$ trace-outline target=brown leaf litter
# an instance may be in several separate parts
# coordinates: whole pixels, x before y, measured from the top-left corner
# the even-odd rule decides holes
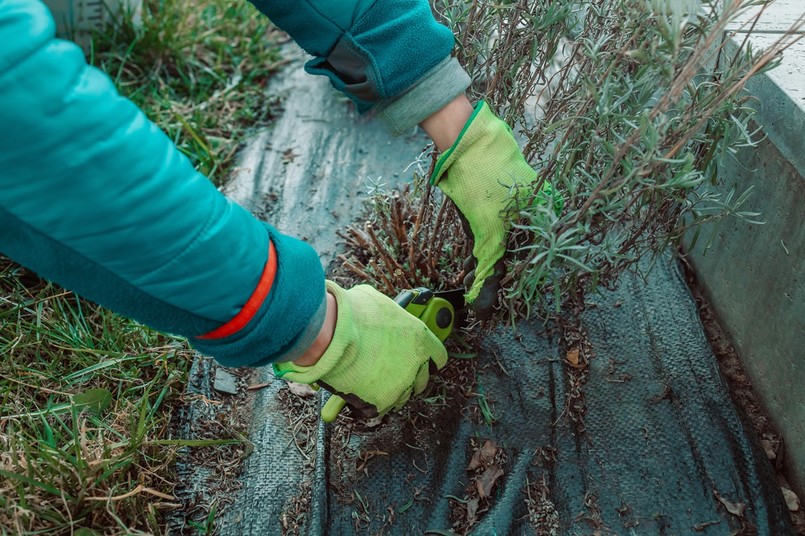
[[[506,458],[504,450],[493,440],[487,439],[481,444],[473,438],[471,444],[474,451],[467,468],[470,480],[465,489],[465,498],[450,497],[452,528],[457,534],[467,534],[480,520],[483,513],[489,510],[493,501],[496,487],[500,480],[505,474]]]

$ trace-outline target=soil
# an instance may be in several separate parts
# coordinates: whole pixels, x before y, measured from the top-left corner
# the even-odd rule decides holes
[[[330,439],[330,487],[342,504],[351,504],[355,501],[354,484],[363,477],[369,476],[373,459],[388,456],[403,448],[411,448],[426,451],[439,440],[442,430],[463,414],[469,414],[471,418],[482,418],[472,414],[469,401],[473,399],[476,359],[450,359],[447,365],[436,375],[432,376],[430,384],[424,393],[415,397],[403,408],[384,417],[382,426],[375,420],[368,421],[352,417],[348,407],[333,424]],[[458,347],[454,341],[448,341],[449,352],[467,351]],[[421,467],[412,469],[422,471]]]
[[[775,468],[779,484],[782,488],[791,489],[792,472],[786,460],[784,441],[754,388],[749,376],[745,370],[728,333],[722,325],[710,304],[703,289],[698,283],[694,269],[681,255],[686,280],[695,300],[701,320],[722,374],[728,385],[730,394],[738,409],[744,423],[763,447]],[[790,512],[792,522],[798,535],[805,536],[805,509],[801,505],[797,512]],[[800,497],[800,505],[805,504]]]

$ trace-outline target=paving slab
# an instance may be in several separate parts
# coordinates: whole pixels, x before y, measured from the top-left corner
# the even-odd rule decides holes
[[[421,534],[430,529],[448,530],[473,508],[465,493],[473,481],[468,468],[484,440],[493,441],[500,456],[489,499],[475,505],[473,534],[573,534],[584,533],[728,535],[750,522],[760,535],[791,535],[783,500],[768,461],[741,424],[699,323],[696,308],[674,263],[662,262],[647,281],[628,275],[616,291],[604,292],[582,317],[580,327],[595,355],[582,382],[567,363],[559,327],[525,322],[515,331],[503,325],[484,341],[476,366],[476,395],[440,406],[411,406],[427,419],[410,412],[391,415],[381,427],[367,430],[322,424],[301,418],[289,423],[287,396],[294,396],[264,368],[252,410],[250,438],[255,448],[241,472],[239,491],[232,493],[218,526],[221,535],[281,534],[297,522],[300,534]],[[298,62],[275,79],[269,92],[285,96],[285,110],[274,127],[258,135],[244,151],[238,175],[225,192],[283,231],[305,238],[320,251],[326,267],[339,251],[336,231],[358,219],[368,177],[381,177],[389,183],[404,182],[411,173],[404,171],[427,144],[421,133],[393,140],[379,123],[361,117],[323,81],[303,74]],[[201,359],[193,381],[210,383],[209,361]],[[316,445],[304,452],[294,441],[301,426]],[[478,418],[481,395],[492,411],[494,423]],[[717,497],[746,509],[742,518],[728,513]],[[210,473],[201,468],[195,476],[199,490]],[[583,423],[569,416],[582,410]],[[193,389],[209,392],[209,386],[197,385]],[[553,533],[537,529],[552,524]]]
[[[803,0],[776,0],[765,5],[756,5],[741,12],[728,27],[729,31],[745,33],[751,31],[753,35],[765,33],[785,33],[791,28],[792,24],[803,12]],[[757,16],[757,23],[751,23]],[[799,33],[804,32],[800,28]]]

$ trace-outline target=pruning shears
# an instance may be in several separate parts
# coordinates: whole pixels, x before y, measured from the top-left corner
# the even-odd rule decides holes
[[[403,290],[394,298],[395,302],[411,314],[423,321],[430,330],[443,343],[452,332],[456,322],[456,313],[464,308],[464,298],[465,288],[445,291],[433,291],[425,287]],[[321,417],[324,422],[333,422],[347,403],[341,396],[332,394],[321,410]]]

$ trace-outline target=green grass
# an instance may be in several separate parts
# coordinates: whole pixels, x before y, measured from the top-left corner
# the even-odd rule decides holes
[[[129,16],[106,33],[95,37],[89,60],[110,75],[121,92],[146,111],[149,117],[160,125],[200,170],[218,184],[224,180],[233,163],[233,157],[244,136],[255,126],[268,122],[278,101],[265,95],[265,86],[272,73],[283,64],[277,44],[279,34],[269,21],[246,2],[228,2],[221,0],[182,2],[175,0],[153,0],[144,2],[141,28],[132,23]]]
[[[8,261],[0,265],[0,326],[0,407],[0,528],[11,533],[49,532],[68,533],[70,528],[89,527],[124,533],[134,528],[159,533],[161,515],[171,502],[170,465],[176,448],[152,444],[169,433],[171,416],[191,363],[192,353],[180,342],[169,339],[44,282],[39,282],[29,273]],[[91,388],[104,395],[94,403],[79,405]],[[142,490],[127,498],[110,500],[138,489]]]
[[[107,534],[164,533],[164,513],[182,506],[174,499],[173,463],[180,443],[170,435],[193,355],[184,342],[164,336],[43,281],[25,269],[0,257],[0,516],[0,534],[71,534],[81,528]],[[275,35],[268,21],[245,3],[233,5],[223,0],[203,0],[191,3],[164,0],[145,3],[142,29],[124,21],[106,35],[96,35],[89,60],[112,76],[122,93],[130,97],[156,121],[203,172],[220,184],[231,170],[235,152],[249,130],[269,121],[273,102],[264,95],[266,81],[280,64]]]

